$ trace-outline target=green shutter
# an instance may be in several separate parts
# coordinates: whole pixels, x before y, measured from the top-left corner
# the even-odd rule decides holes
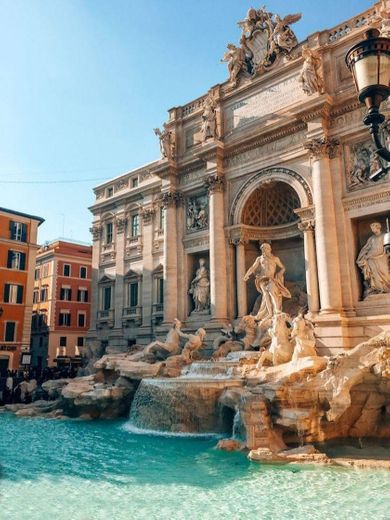
[[[10,288],[10,284],[5,284],[4,287],[4,298],[3,298],[5,303],[9,303]]]
[[[19,304],[23,303],[23,293],[24,287],[20,285],[19,285],[17,289],[17,303]]]
[[[13,252],[14,251],[10,250],[8,251],[7,264],[7,268],[12,268]]]
[[[25,270],[26,266],[26,255],[25,253],[21,253],[20,269],[23,270]]]

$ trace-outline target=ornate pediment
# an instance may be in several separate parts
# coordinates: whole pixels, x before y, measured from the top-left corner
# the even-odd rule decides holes
[[[280,56],[285,56],[288,60],[292,58],[291,51],[297,46],[298,41],[290,25],[301,19],[301,13],[288,15],[283,18],[268,11],[263,7],[259,9],[250,8],[245,19],[237,23],[242,31],[239,48],[229,42],[226,52],[221,61],[228,62],[230,84],[233,89],[241,78],[252,78],[264,72],[275,64]]]
[[[105,273],[99,280],[98,282],[99,284],[104,283],[111,283],[115,281],[115,277],[111,275]]]

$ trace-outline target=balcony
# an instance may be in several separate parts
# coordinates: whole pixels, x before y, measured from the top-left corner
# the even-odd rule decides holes
[[[128,307],[123,309],[123,312],[122,321],[124,325],[134,325],[136,326],[141,325],[142,321],[142,306],[134,306],[132,307]]]
[[[164,304],[162,303],[154,303],[152,307],[152,321],[153,325],[157,325],[161,323],[163,319],[164,311]]]
[[[100,328],[104,327],[102,326],[107,326],[111,328],[114,326],[115,313],[114,309],[110,309],[106,310],[99,310],[97,314],[97,323]]]

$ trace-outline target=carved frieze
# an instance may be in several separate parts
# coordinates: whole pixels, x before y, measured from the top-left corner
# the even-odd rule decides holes
[[[142,172],[139,177],[140,181],[141,182],[142,182],[152,177],[153,175],[151,171],[149,170],[145,170],[147,171]]]
[[[118,191],[119,191],[128,187],[128,179],[122,179],[117,182],[116,182],[115,186],[115,190]]]
[[[224,162],[226,167],[232,167],[250,162],[258,158],[264,158],[276,152],[301,143],[305,137],[305,132],[301,131],[296,131],[290,135],[280,138],[273,137],[271,141],[264,144],[242,152],[226,158]]]
[[[346,179],[348,191],[353,191],[369,187],[377,184],[369,179],[371,175],[382,169],[389,170],[389,165],[376,154],[374,146],[370,141],[361,143],[346,147]],[[382,179],[385,180],[387,176]]]
[[[347,210],[355,210],[360,209],[365,207],[369,207],[378,204],[387,203],[390,199],[390,189],[383,189],[377,193],[365,194],[363,193],[361,196],[352,198],[345,198],[343,201],[344,208]]]
[[[187,198],[186,211],[186,227],[187,231],[191,232],[203,230],[208,228],[209,220],[209,209],[208,204],[209,200],[207,194]]]
[[[317,138],[313,139],[304,143],[304,149],[308,150],[312,159],[314,160],[318,160],[324,157],[332,158],[336,157],[339,152],[339,141],[334,138],[330,138],[326,136],[324,136]]]

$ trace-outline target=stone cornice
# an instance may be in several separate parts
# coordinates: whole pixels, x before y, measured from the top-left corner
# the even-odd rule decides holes
[[[344,198],[342,202],[345,209],[348,210],[358,209],[370,206],[374,204],[379,204],[387,202],[387,204],[390,199],[390,188],[384,189],[378,192],[362,194],[358,196],[352,197]]]

